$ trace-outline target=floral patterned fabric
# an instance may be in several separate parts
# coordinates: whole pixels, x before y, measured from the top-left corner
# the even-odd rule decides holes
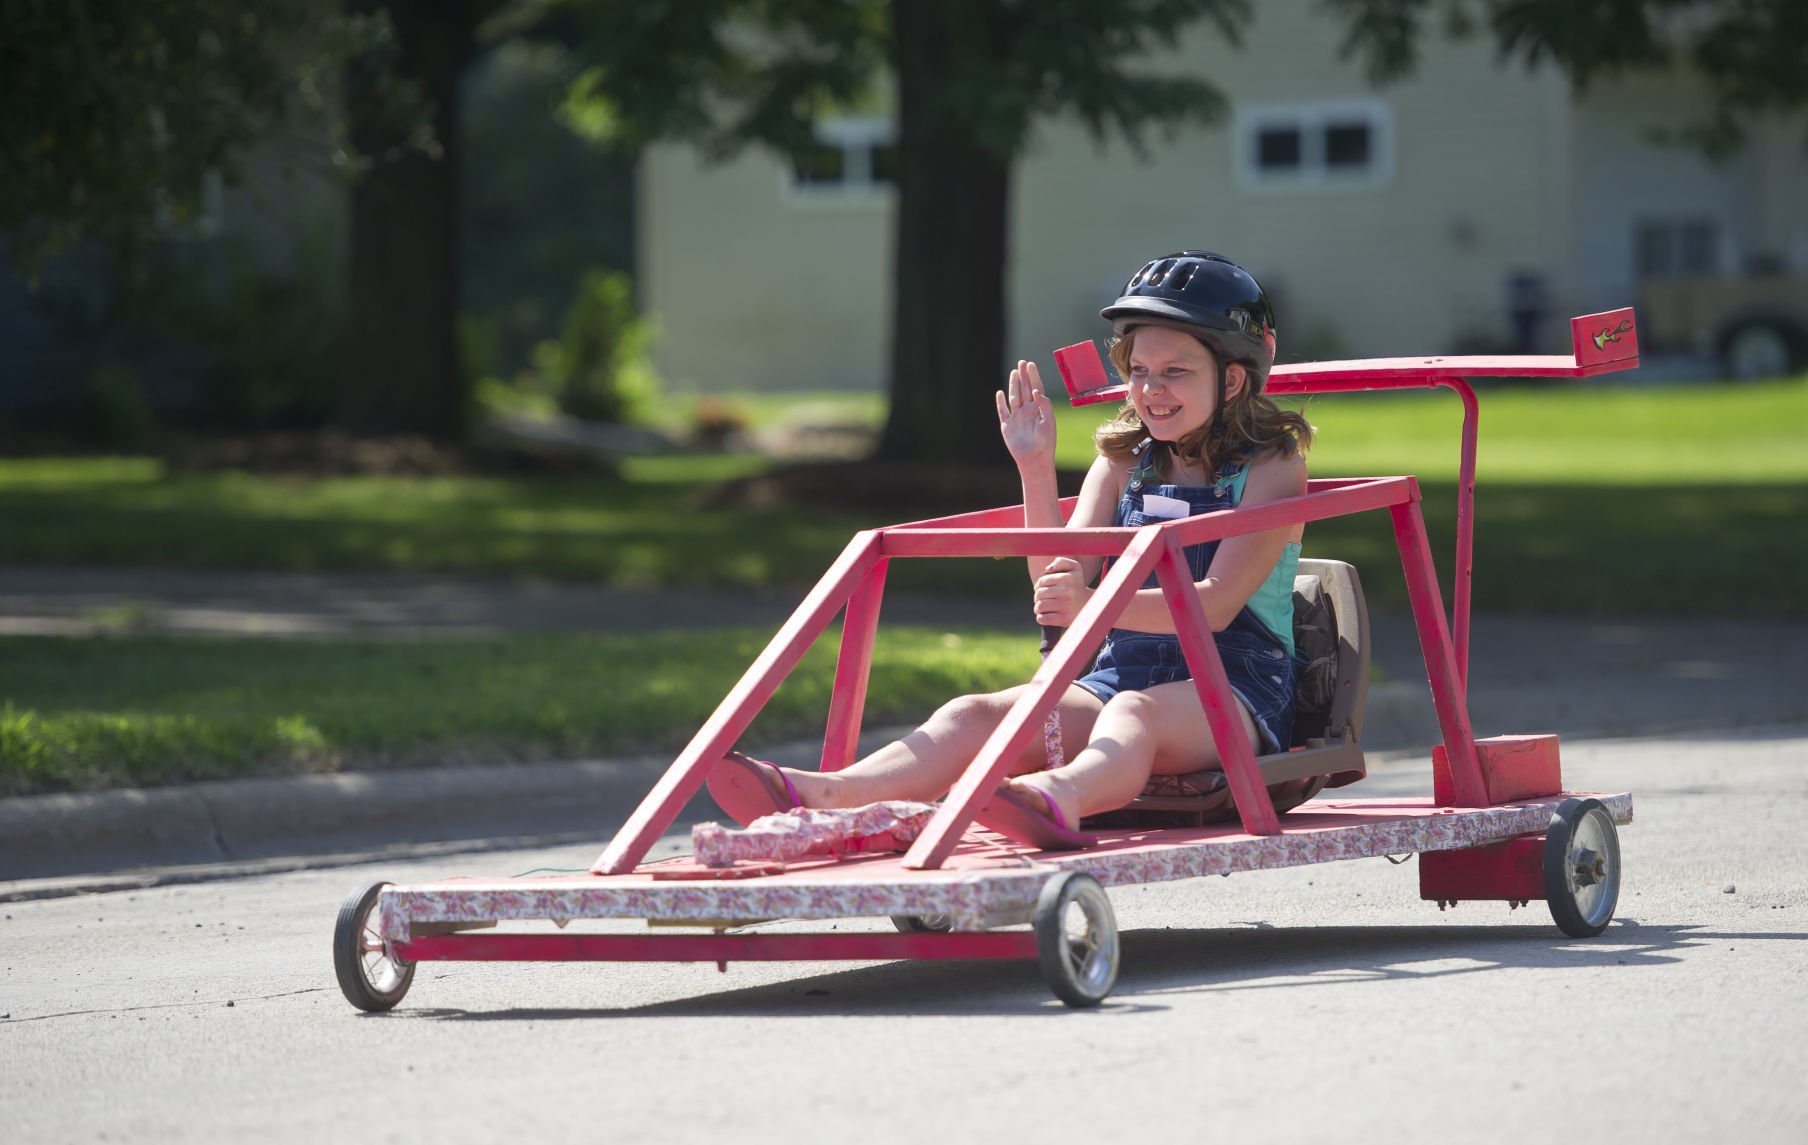
[[[692,828],[692,844],[696,861],[710,867],[729,867],[738,861],[782,862],[812,855],[838,856],[849,853],[903,851],[918,837],[938,808],[933,804],[903,801],[884,801],[849,810],[799,808],[762,817],[740,830],[714,822],[699,823]]]

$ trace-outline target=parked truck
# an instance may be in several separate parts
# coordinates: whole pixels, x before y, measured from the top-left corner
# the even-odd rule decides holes
[[[1808,370],[1808,278],[1782,273],[1764,273],[1741,276],[1671,276],[1646,278],[1638,310],[1648,346],[1657,349],[1687,350],[1715,355],[1728,378],[1747,380],[1777,377]]]

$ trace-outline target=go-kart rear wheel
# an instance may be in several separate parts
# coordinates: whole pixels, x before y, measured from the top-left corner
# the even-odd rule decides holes
[[[1044,884],[1032,919],[1043,978],[1057,997],[1071,1007],[1094,1007],[1103,1001],[1115,984],[1119,966],[1119,942],[1114,912],[1103,888],[1092,876],[1077,872],[1061,872]]]
[[[376,909],[382,890],[391,884],[377,880],[355,890],[343,901],[336,921],[333,951],[336,976],[343,994],[353,1006],[368,1012],[387,1011],[399,1003],[410,988],[416,965],[396,959],[382,936]]]
[[[1621,864],[1617,833],[1610,812],[1595,798],[1567,798],[1553,813],[1546,837],[1544,856],[1544,881],[1546,896],[1554,921],[1564,933],[1581,939],[1602,934],[1612,919],[1620,887]]]
[[[892,915],[890,919],[895,928],[901,933],[909,934],[916,933],[948,933],[952,931],[952,922],[947,914],[918,915]]]

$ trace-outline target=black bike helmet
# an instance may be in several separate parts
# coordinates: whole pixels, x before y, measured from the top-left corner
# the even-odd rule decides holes
[[[1221,381],[1225,365],[1237,360],[1253,368],[1253,392],[1258,392],[1274,361],[1276,338],[1272,308],[1266,294],[1252,276],[1234,262],[1218,254],[1195,250],[1184,250],[1147,262],[1126,284],[1119,298],[1099,313],[1111,321],[1118,336],[1138,325],[1163,325],[1190,333],[1212,349],[1219,362]]]

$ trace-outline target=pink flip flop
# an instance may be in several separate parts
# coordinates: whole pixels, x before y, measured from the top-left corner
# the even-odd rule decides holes
[[[794,785],[787,774],[773,763],[754,759],[739,752],[729,752],[712,771],[707,781],[707,791],[722,810],[744,826],[765,815],[788,811],[803,805]],[[774,774],[783,782],[783,795],[771,779]]]
[[[1085,848],[1097,842],[1097,836],[1074,831],[1067,824],[1059,808],[1044,796],[1047,812],[1038,809],[1031,800],[1010,786],[1001,786],[975,816],[977,822],[1014,840],[1045,850],[1067,850]]]

